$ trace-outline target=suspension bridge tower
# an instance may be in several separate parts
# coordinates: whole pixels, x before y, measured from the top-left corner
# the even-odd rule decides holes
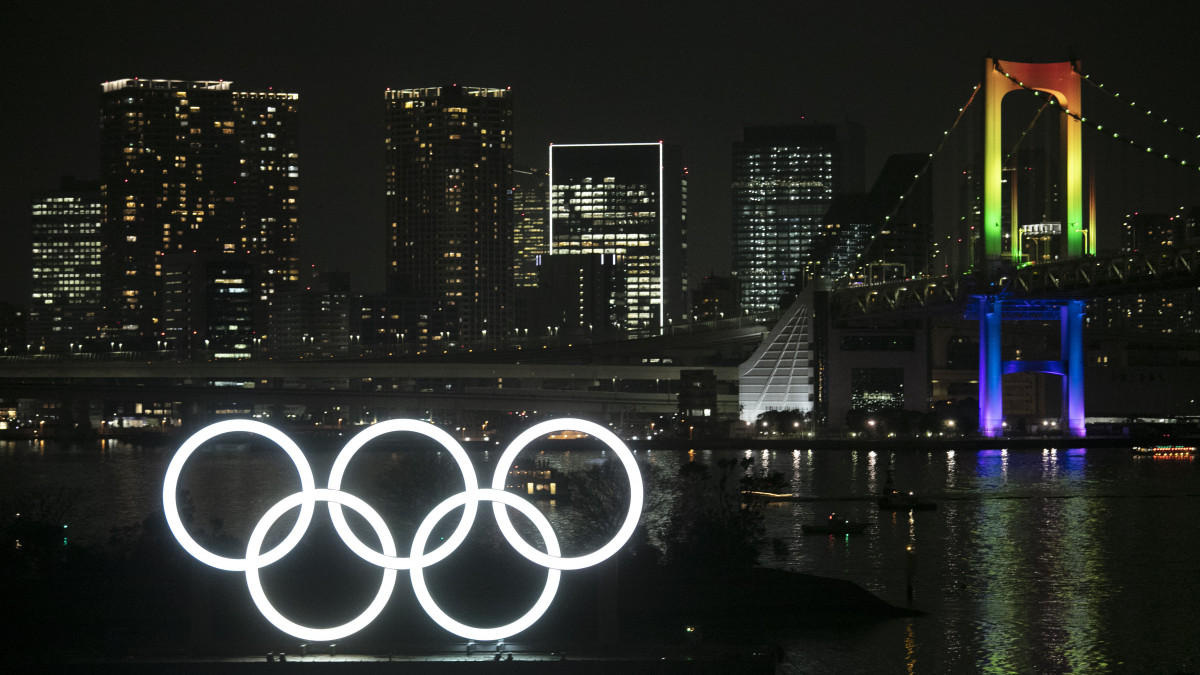
[[[1012,91],[1025,90],[1049,95],[1060,110],[1060,181],[1061,233],[1059,259],[1067,259],[1096,254],[1095,220],[1085,226],[1083,212],[1081,77],[1074,61],[1051,63],[1025,63],[986,58],[984,68],[983,258],[987,268],[981,271],[990,281],[998,280],[1004,269],[1024,264],[1021,235],[1015,207],[1011,215],[1008,252],[1004,251],[1002,218],[1003,192],[1002,100]],[[984,436],[999,436],[1003,431],[1003,404],[1002,375],[1017,372],[1043,372],[1062,376],[1062,427],[1075,436],[1084,436],[1082,315],[1084,303],[1078,300],[1012,300],[1001,294],[976,296],[966,316],[979,320],[980,333],[979,394],[979,427]],[[1059,319],[1061,328],[1061,358],[1055,361],[1003,361],[1001,355],[1000,325],[1002,320],[1046,320]]]

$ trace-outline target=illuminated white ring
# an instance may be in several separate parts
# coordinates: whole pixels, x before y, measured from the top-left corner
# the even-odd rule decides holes
[[[298,446],[282,432],[268,425],[250,420],[229,420],[207,426],[186,440],[169,463],[163,485],[163,504],[167,523],[172,533],[186,551],[201,562],[222,570],[240,572],[250,568],[268,565],[280,559],[294,548],[309,526],[316,504],[309,496],[316,488],[311,468]],[[176,501],[178,482],[184,465],[190,456],[205,442],[216,436],[237,431],[260,435],[272,441],[285,451],[297,468],[301,484],[300,516],[292,530],[279,545],[264,554],[252,563],[246,559],[226,558],[209,552],[191,537],[181,519]]]
[[[312,628],[300,625],[284,617],[270,602],[267,598],[258,573],[258,566],[249,566],[245,571],[248,588],[252,598],[263,616],[278,629],[297,638],[316,641],[336,640],[357,632],[365,627],[378,616],[390,598],[393,591],[397,572],[393,569],[385,569],[381,586],[374,599],[362,614],[341,626],[329,628]],[[311,505],[318,501],[325,501],[349,507],[363,516],[376,532],[385,553],[392,555],[396,553],[394,541],[381,516],[358,497],[348,493],[327,489],[317,489],[310,493],[295,493],[274,504],[256,525],[249,539],[246,555],[247,560],[260,560],[259,550],[270,527],[287,511],[298,505]]]
[[[616,553],[630,538],[636,528],[643,505],[643,485],[640,472],[631,451],[612,431],[598,424],[581,419],[564,418],[539,423],[522,433],[509,445],[500,458],[492,482],[492,490],[503,490],[511,464],[528,443],[549,433],[565,430],[581,431],[597,438],[609,446],[616,454],[626,469],[630,485],[631,497],[628,514],[612,540],[592,553],[576,557],[564,558],[552,551],[548,554],[543,553],[525,542],[515,530],[504,506],[508,501],[496,500],[493,508],[497,522],[506,539],[521,555],[535,563],[554,570],[577,570],[597,564]]]
[[[526,614],[509,624],[493,628],[481,628],[466,625],[453,619],[438,606],[430,594],[423,578],[423,568],[427,560],[423,550],[426,542],[434,527],[445,515],[458,506],[465,506],[485,500],[513,507],[527,516],[537,528],[550,554],[557,556],[560,552],[556,536],[548,520],[535,506],[517,495],[502,490],[480,489],[470,493],[466,492],[451,496],[435,507],[419,526],[415,535],[410,556],[421,564],[412,566],[410,574],[415,595],[425,612],[442,628],[461,637],[474,640],[499,640],[522,631],[537,621],[549,607],[558,589],[561,573],[558,569],[549,568],[546,585],[540,597]],[[514,531],[512,537],[505,535],[512,544],[514,539],[521,539]]]
[[[465,451],[453,437],[436,426],[419,420],[399,419],[378,423],[356,434],[339,453],[332,467],[328,485],[330,490],[340,490],[345,471],[352,458],[363,445],[381,435],[392,432],[409,431],[424,435],[436,441],[447,450],[457,463],[464,480],[466,493],[472,493],[479,489],[474,467]],[[365,560],[386,569],[409,569],[413,566],[410,558],[396,557],[395,553],[384,555],[367,546],[357,538],[347,523],[339,504],[331,501],[329,505],[330,514],[335,528],[350,549]],[[465,539],[476,517],[478,501],[471,501],[465,507],[462,519],[450,537],[440,546],[425,557],[424,564],[433,564],[443,559],[455,550]]]

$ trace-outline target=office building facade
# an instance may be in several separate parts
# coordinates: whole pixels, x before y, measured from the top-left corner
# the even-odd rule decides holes
[[[687,198],[686,174],[678,147],[660,143],[643,143],[550,145],[550,185],[549,232],[551,255],[601,254],[613,256],[624,269],[624,280],[616,299],[625,323],[617,329],[636,335],[658,334],[664,327],[687,316],[686,208]]]
[[[798,288],[816,260],[816,240],[825,213],[835,196],[863,190],[863,134],[861,126],[849,122],[838,125],[794,125],[746,127],[742,141],[734,143],[732,173],[733,267],[740,286],[742,311],[753,314],[779,309],[783,298]]]
[[[98,339],[103,298],[101,289],[103,208],[99,183],[75,180],[64,176],[59,190],[36,198],[31,206],[32,244],[32,293],[28,322],[29,344],[38,352],[64,353],[94,349]]]
[[[385,91],[386,262],[388,294],[433,300],[442,316],[455,328],[450,342],[463,345],[504,336],[509,330],[514,261],[512,223],[513,150],[511,93],[508,89],[450,86]]]
[[[548,173],[542,169],[514,170],[513,206],[514,280],[517,288],[536,288],[538,284],[538,267],[541,256],[548,255]]]

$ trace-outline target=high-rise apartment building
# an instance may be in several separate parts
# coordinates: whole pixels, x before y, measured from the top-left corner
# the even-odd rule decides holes
[[[824,216],[835,195],[863,190],[863,134],[861,126],[847,122],[839,125],[796,125],[745,127],[743,141],[734,144],[732,177],[734,254],[733,267],[741,289],[742,311],[757,313],[780,308],[780,299],[796,289],[807,269],[815,262],[815,240]]]
[[[91,349],[99,336],[100,314],[103,304],[101,289],[101,234],[103,226],[103,207],[99,183],[63,177],[60,190],[35,198],[31,210],[32,238],[32,296],[28,322],[29,342],[35,350],[61,353]]]
[[[299,224],[299,151],[298,94],[277,92],[235,92],[233,96],[239,143],[237,193],[239,234],[234,250],[245,254],[256,263],[260,300],[272,300],[274,294],[294,287],[299,284],[300,267],[298,238]]]
[[[686,217],[687,182],[679,148],[659,142],[641,143],[550,145],[550,210],[549,231],[551,255],[592,254],[614,255],[623,267],[625,277],[616,300],[624,317],[622,330],[635,334],[656,334],[670,322],[684,318],[687,312]]]
[[[236,253],[246,256],[256,268],[255,314],[265,321],[270,295],[298,279],[296,246],[299,173],[296,94],[235,92],[227,81],[144,80],[134,78],[103,83],[101,101],[101,168],[107,219],[104,236],[107,336],[144,348],[179,337],[165,332],[162,258],[167,255]]]
[[[453,86],[390,90],[385,92],[386,247],[387,289],[391,295],[432,299],[443,316],[457,329],[450,342],[468,343],[505,337],[509,328],[514,265],[511,191],[513,182],[512,99],[509,89]]]

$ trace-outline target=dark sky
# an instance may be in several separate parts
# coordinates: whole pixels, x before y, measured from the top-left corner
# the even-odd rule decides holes
[[[233,80],[235,89],[299,92],[301,99],[301,231],[304,260],[352,271],[357,291],[380,290],[383,270],[383,90],[441,84],[513,87],[517,164],[545,166],[548,142],[665,141],[680,144],[691,179],[692,276],[729,272],[729,151],[744,125],[852,119],[866,125],[868,186],[889,153],[931,151],[980,78],[982,58],[989,53],[1010,60],[1058,61],[1076,53],[1086,70],[1137,99],[1152,102],[1183,124],[1200,128],[1200,77],[1196,75],[1193,3],[1149,1],[1118,3],[836,0],[773,2],[406,2],[8,2],[0,16],[0,47],[5,71],[1,102],[0,299],[25,304],[29,290],[29,200],[34,193],[55,188],[61,174],[97,179],[99,83],[125,77]]]

